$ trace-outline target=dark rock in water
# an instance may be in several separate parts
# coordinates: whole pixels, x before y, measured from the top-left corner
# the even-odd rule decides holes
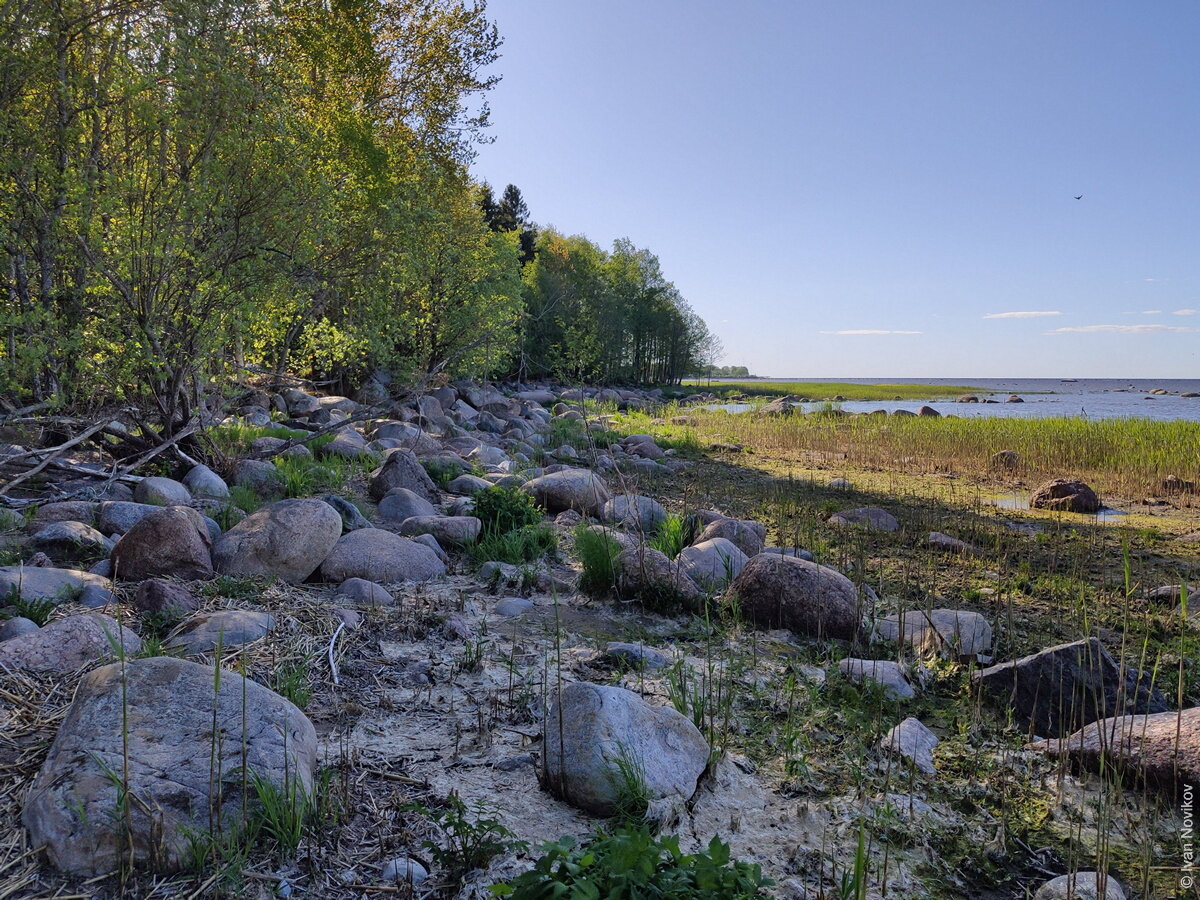
[[[969,394],[967,395],[963,395],[957,398],[956,402],[961,403],[979,403],[980,399],[978,396]]]
[[[1030,508],[1066,511],[1080,513],[1097,513],[1101,507],[1100,501],[1093,489],[1082,481],[1059,478],[1045,482],[1035,490],[1030,500]]]
[[[917,415],[921,417],[941,417],[941,414],[935,409],[927,405],[923,405],[917,410]]]
[[[1150,686],[1148,677],[1140,671],[1119,666],[1095,637],[1052,647],[1021,659],[993,666],[975,673],[972,680],[986,695],[1011,707],[1018,722],[1039,736],[1062,737],[1096,720],[1117,713],[1156,713],[1170,709],[1162,694]]]
[[[1015,394],[1011,394],[1006,400],[1005,402],[1010,403],[1023,403],[1025,402],[1023,398]]]

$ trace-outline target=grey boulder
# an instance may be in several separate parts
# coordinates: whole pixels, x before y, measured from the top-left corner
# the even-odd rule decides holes
[[[207,833],[213,824],[231,834],[240,821],[247,793],[240,788],[251,774],[288,792],[310,794],[316,761],[316,733],[311,723],[293,704],[256,683],[226,670],[217,678],[212,667],[169,657],[155,657],[106,666],[84,676],[46,759],[29,791],[22,816],[33,846],[44,846],[51,863],[64,872],[85,877],[113,872],[123,859],[161,871],[180,869],[197,834]],[[112,816],[121,807],[119,790],[134,798],[123,817]]]
[[[135,654],[141,647],[140,638],[132,631],[120,625],[112,617],[99,613],[92,612],[58,619],[35,631],[14,637],[0,644],[0,669],[22,670],[42,674],[66,675],[99,660],[108,660],[121,653]]]
[[[77,598],[88,586],[110,592],[112,585],[108,578],[78,570],[44,567],[7,566],[0,568],[0,596],[7,596],[14,593],[25,601],[40,601],[51,600],[60,602]]]
[[[320,570],[323,580],[340,583],[349,578],[357,577],[383,584],[407,581],[426,581],[445,573],[445,566],[434,551],[423,544],[381,529],[372,528],[355,531],[341,537],[321,564]]]
[[[226,483],[219,475],[206,465],[198,465],[191,468],[183,480],[183,484],[190,492],[193,497],[223,500],[230,498],[229,489]]]
[[[894,661],[871,660],[854,658],[845,658],[840,661],[838,667],[842,675],[853,683],[860,684],[869,681],[880,685],[885,695],[894,699],[911,699],[916,696],[916,692],[909,681],[905,669]]]
[[[554,513],[572,509],[587,515],[596,515],[611,496],[608,487],[598,475],[587,469],[566,468],[533,479],[522,485],[522,489],[528,493],[549,512]]]
[[[377,501],[383,498],[390,490],[400,487],[407,488],[429,502],[434,502],[439,498],[436,486],[414,453],[410,450],[401,448],[391,451],[382,465],[372,473],[369,485],[369,491],[371,498]]]
[[[991,650],[993,634],[990,624],[985,617],[976,612],[950,609],[937,609],[929,611],[912,610],[882,618],[875,623],[875,634],[882,639],[909,646],[920,652],[937,652],[945,659],[964,660],[976,659]]]
[[[30,550],[44,553],[58,562],[78,562],[85,559],[108,555],[111,551],[113,542],[99,531],[84,523],[73,521],[62,521],[45,526],[28,539],[26,546]]]
[[[445,516],[432,515],[411,517],[402,522],[399,527],[400,534],[411,537],[427,534],[432,535],[441,546],[452,545],[462,546],[475,541],[479,536],[482,524],[480,519],[469,516]]]
[[[858,508],[837,513],[830,517],[829,522],[835,525],[859,527],[873,531],[894,532],[899,529],[899,522],[892,514],[882,509],[871,507]]]
[[[730,540],[718,537],[709,539],[683,549],[677,559],[683,571],[702,587],[716,587],[726,585],[740,574],[749,558]]]
[[[645,533],[652,533],[668,517],[665,509],[655,499],[635,494],[619,494],[606,502],[601,511],[601,519],[611,524]]]
[[[916,718],[908,717],[894,727],[881,739],[880,747],[887,752],[896,753],[908,760],[920,771],[926,774],[934,774],[936,770],[934,763],[933,752],[939,741],[935,734]]]
[[[425,498],[410,489],[401,487],[392,489],[379,501],[378,508],[380,516],[386,521],[401,522],[409,518],[423,516],[433,516],[438,514],[437,508]]]
[[[212,555],[215,570],[221,574],[243,576],[273,576],[292,583],[301,583],[314,572],[341,537],[343,526],[342,518],[328,503],[313,499],[291,499],[274,503],[255,512],[220,537],[213,548]]]
[[[189,654],[208,654],[219,646],[223,648],[237,647],[262,639],[274,628],[275,620],[271,614],[259,611],[237,610],[220,610],[194,616],[177,629],[164,644],[170,649],[183,651]]]
[[[818,637],[853,638],[859,630],[861,619],[856,588],[846,577],[832,569],[795,557],[764,553],[751,558],[726,591],[726,597],[736,600],[749,620],[767,628],[785,628],[794,632]]]
[[[706,768],[709,757],[709,747],[696,726],[672,707],[651,707],[640,696],[622,688],[578,682],[566,686],[550,707],[545,723],[545,768],[547,789],[563,800],[595,815],[608,816],[620,811],[625,795],[623,770],[636,775],[650,803],[663,800],[685,803],[695,792],[697,780]]]
[[[185,505],[191,501],[192,497],[191,493],[185,485],[173,479],[161,477],[148,477],[143,479],[135,486],[133,494],[135,502],[160,506]]]

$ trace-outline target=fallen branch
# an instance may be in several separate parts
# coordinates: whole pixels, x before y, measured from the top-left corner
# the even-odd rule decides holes
[[[330,641],[328,648],[328,659],[331,671],[332,679],[335,686],[340,686],[339,671],[335,660],[334,653],[335,646],[338,638],[345,627],[345,622],[340,622]]]
[[[60,455],[68,449],[77,445],[108,426],[109,422],[105,420],[92,426],[74,438],[56,447],[19,455],[20,457],[39,456],[43,454],[49,454],[43,460],[26,472],[13,478],[0,488],[0,496],[4,495],[17,485],[33,477],[45,469]],[[12,462],[12,458],[6,461]]]

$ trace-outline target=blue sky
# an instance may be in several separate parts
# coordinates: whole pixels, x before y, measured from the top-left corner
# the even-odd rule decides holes
[[[972,2],[968,0],[718,2],[673,0],[490,0],[488,10],[506,40],[494,71],[504,79],[490,96],[495,142],[481,147],[473,172],[500,191],[510,181],[521,188],[534,220],[603,244],[624,236],[658,254],[665,272],[726,344],[725,363],[747,365],[758,375],[828,377],[1200,377],[1200,2]]]

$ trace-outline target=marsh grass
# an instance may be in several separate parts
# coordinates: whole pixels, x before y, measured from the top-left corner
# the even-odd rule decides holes
[[[1005,482],[1070,476],[1084,479],[1104,496],[1135,498],[1166,495],[1164,480],[1173,475],[1185,481],[1200,482],[1200,422],[1140,419],[1028,418],[949,418],[806,414],[776,417],[705,410],[690,410],[695,426],[653,425],[650,417],[632,414],[623,417],[621,427],[677,437],[690,430],[702,442],[732,442],[753,448],[755,453],[781,457],[802,465],[920,474],[969,475]],[[1020,462],[1012,470],[998,468],[992,457],[1004,450],[1017,452]],[[1200,494],[1177,493],[1179,503],[1200,502]]]

